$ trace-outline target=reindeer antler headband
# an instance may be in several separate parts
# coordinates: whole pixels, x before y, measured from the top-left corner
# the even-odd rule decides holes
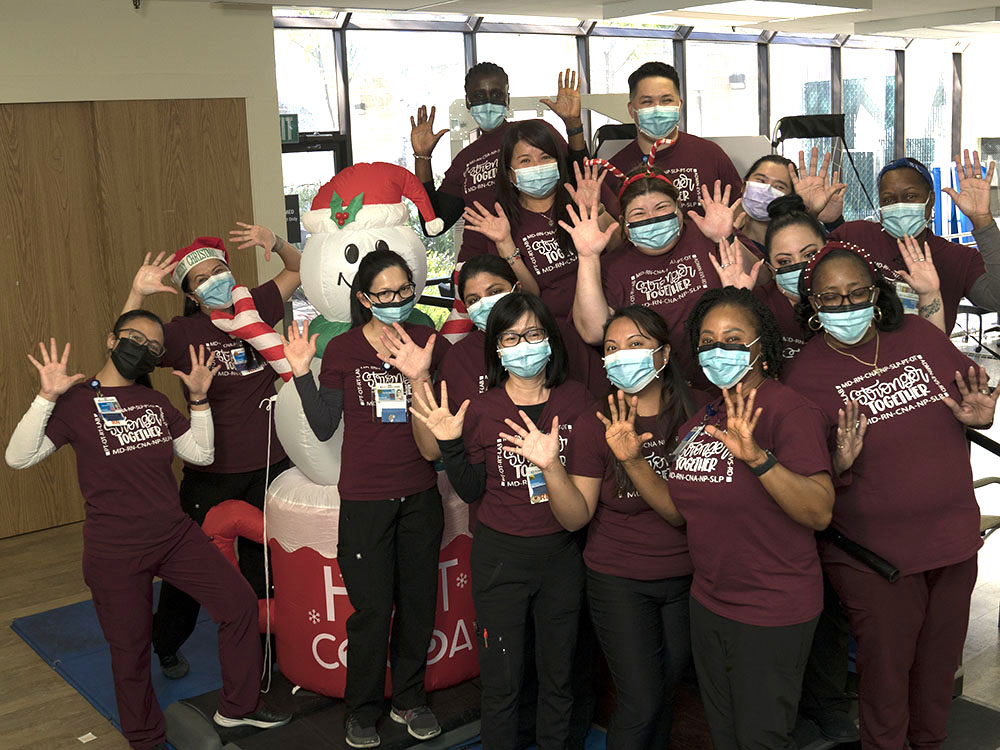
[[[674,184],[664,174],[652,171],[658,150],[671,146],[675,143],[676,139],[661,138],[652,145],[649,156],[646,162],[644,171],[628,177],[619,169],[605,159],[591,158],[585,160],[585,165],[603,167],[621,180],[622,184],[618,192],[618,198],[620,199],[629,185],[641,179],[658,179],[675,188]]]

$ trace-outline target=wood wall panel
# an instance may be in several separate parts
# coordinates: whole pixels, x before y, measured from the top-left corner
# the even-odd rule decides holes
[[[4,444],[38,387],[37,375],[24,356],[43,336],[72,341],[71,368],[91,375],[106,357],[106,336],[120,309],[133,275],[145,252],[172,251],[201,235],[227,236],[237,220],[253,221],[244,100],[218,99],[0,105],[0,232],[6,260],[0,297],[2,358],[0,437]],[[71,449],[64,449],[38,466],[17,473],[0,464],[0,538],[80,520],[84,515]],[[257,277],[254,252],[234,252],[231,265],[238,281],[253,285]],[[182,296],[162,294],[149,299],[147,307],[167,319],[182,312]],[[154,385],[183,406],[176,377],[162,370],[154,376]]]

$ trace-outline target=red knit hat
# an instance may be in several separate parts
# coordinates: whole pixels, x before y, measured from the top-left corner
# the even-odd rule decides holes
[[[404,196],[415,204],[425,223],[427,234],[431,236],[439,234],[444,228],[443,221],[436,216],[426,190],[413,173],[398,165],[380,162],[355,164],[340,171],[328,182],[321,187],[311,205],[312,210],[330,209],[332,219],[341,227],[353,221],[358,211],[364,206],[383,204],[399,204]]]
[[[176,251],[172,260],[178,264],[170,276],[176,285],[180,286],[187,273],[197,264],[210,259],[219,259],[229,265],[228,255],[223,240],[217,237],[206,236],[196,238],[193,243]]]

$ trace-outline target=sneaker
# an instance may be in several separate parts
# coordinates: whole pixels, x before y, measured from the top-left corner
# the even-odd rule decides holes
[[[421,740],[426,740],[441,734],[441,728],[434,714],[428,706],[424,705],[408,710],[403,710],[393,707],[390,712],[390,716],[394,722],[406,725],[409,733],[412,737]]]
[[[288,724],[291,719],[291,715],[260,706],[257,710],[250,714],[237,718],[225,717],[217,711],[214,716],[214,722],[218,725],[224,727],[250,726],[262,729],[270,729]]]
[[[190,668],[188,662],[183,655],[179,653],[159,657],[162,674],[168,679],[175,680],[185,677],[188,673]]]
[[[822,711],[807,715],[814,722],[825,739],[840,744],[860,741],[860,732],[858,727],[847,714],[839,711]]]
[[[345,731],[345,740],[348,745],[355,748],[371,748],[378,747],[381,741],[374,725],[370,726],[363,726],[356,717],[351,716],[348,719]]]

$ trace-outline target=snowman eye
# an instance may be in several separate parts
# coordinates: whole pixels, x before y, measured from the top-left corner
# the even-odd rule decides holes
[[[376,250],[385,251],[389,250],[389,247],[386,241],[380,239],[376,242],[375,247]]]
[[[359,248],[353,243],[346,246],[344,250],[345,259],[349,263],[353,264],[357,262],[359,258]]]

